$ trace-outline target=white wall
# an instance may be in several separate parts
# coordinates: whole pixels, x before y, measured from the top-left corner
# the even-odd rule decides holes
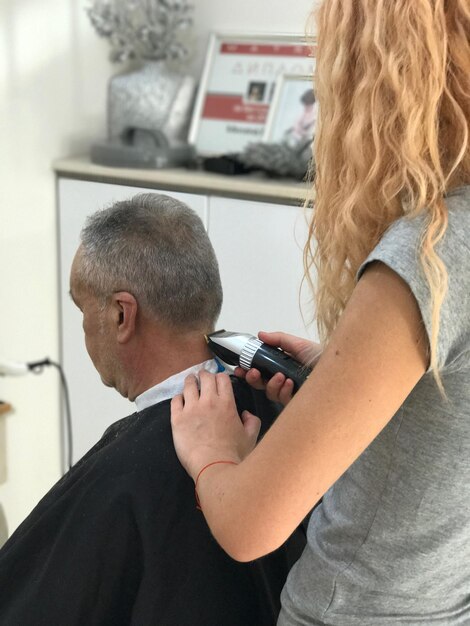
[[[313,0],[298,0],[291,2],[284,0],[238,0],[230,2],[226,0],[195,0],[196,10],[197,31],[204,51],[204,44],[208,33],[213,30],[223,32],[246,33],[288,33],[303,34],[308,16],[314,4]]]
[[[58,314],[55,189],[51,161],[58,157],[86,152],[91,142],[105,134],[105,96],[107,79],[115,70],[107,61],[107,44],[95,35],[84,12],[85,0],[0,0],[0,357],[29,361],[45,357],[58,358]],[[0,537],[2,537],[2,506],[10,534],[60,474],[58,379],[55,370],[47,370],[40,376],[30,375],[19,378],[0,378],[0,399],[10,402],[15,407],[11,414],[0,418]],[[288,3],[283,0],[238,0],[230,3],[219,0],[195,0],[197,50],[191,71],[198,76],[203,59],[207,37],[210,30],[237,32],[283,32],[302,33],[311,4],[310,0]]]
[[[21,360],[33,360],[45,357],[58,358],[58,332],[55,190],[51,162],[56,157],[86,150],[92,138],[103,132],[106,78],[110,73],[106,45],[94,35],[79,3],[74,0],[0,0],[0,271],[1,283],[0,330],[0,356]],[[55,370],[47,370],[40,376],[30,375],[20,378],[0,378],[0,399],[9,401],[14,407],[13,413],[0,419],[0,454],[6,461],[0,480],[0,503],[5,511],[9,532],[13,530],[43,494],[59,478],[60,466],[59,438],[58,379]]]

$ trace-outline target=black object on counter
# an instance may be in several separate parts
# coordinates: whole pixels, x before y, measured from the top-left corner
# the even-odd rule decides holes
[[[253,168],[245,165],[238,160],[238,154],[234,153],[235,154],[229,154],[211,157],[207,157],[202,160],[202,168],[206,171],[227,175],[239,175],[246,174],[254,170]]]

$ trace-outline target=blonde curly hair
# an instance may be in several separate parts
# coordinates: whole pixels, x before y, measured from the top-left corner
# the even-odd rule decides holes
[[[311,269],[316,268],[315,298],[318,327],[323,341],[330,336],[354,288],[358,268],[394,221],[405,215],[427,214],[426,226],[421,245],[421,261],[432,295],[430,351],[430,365],[442,390],[437,353],[440,309],[447,289],[447,271],[435,250],[447,227],[446,193],[470,181],[470,4],[468,0],[325,0],[316,14],[318,32],[315,89],[320,108],[314,147],[316,174],[314,184],[314,212],[304,253],[306,275],[312,287]]]

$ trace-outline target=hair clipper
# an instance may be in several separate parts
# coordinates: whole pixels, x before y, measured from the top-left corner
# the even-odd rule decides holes
[[[253,335],[221,330],[205,336],[208,346],[213,353],[226,363],[235,366],[239,366],[245,370],[255,368],[259,370],[264,379],[268,379],[278,372],[293,380],[295,393],[311,372],[311,368],[297,361],[280,349],[262,342]]]

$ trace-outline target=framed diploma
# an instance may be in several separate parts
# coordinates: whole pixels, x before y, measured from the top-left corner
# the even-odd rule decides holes
[[[226,35],[213,33],[210,38],[205,64],[192,118],[189,139],[199,154],[206,156],[241,152],[248,143],[262,141],[278,78],[284,75],[312,75],[315,64],[315,44],[302,36],[290,35]]]

